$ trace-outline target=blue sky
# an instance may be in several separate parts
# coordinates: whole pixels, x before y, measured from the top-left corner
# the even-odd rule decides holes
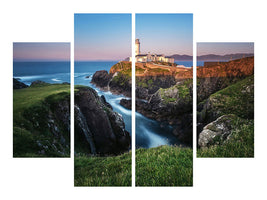
[[[70,61],[70,43],[52,43],[46,42],[40,43],[36,42],[32,42],[26,43],[23,42],[19,43],[13,43],[13,60],[16,61]]]
[[[166,55],[181,54],[193,55],[193,14],[136,14],[136,38],[140,39],[140,45],[141,53],[162,53]]]
[[[127,57],[131,56],[131,14],[74,14],[74,51],[75,61],[98,60],[121,60]]]
[[[209,54],[225,55],[226,54],[245,53],[254,53],[254,43],[246,43],[242,42],[238,43],[230,42],[232,43],[222,42],[218,43],[212,42],[208,43],[197,43],[197,55],[199,56]]]

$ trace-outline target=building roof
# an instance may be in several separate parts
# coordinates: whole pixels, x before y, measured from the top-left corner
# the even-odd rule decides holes
[[[143,57],[149,55],[147,54],[140,54],[136,55],[136,57]]]

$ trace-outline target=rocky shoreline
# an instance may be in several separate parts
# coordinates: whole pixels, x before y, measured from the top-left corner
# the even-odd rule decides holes
[[[183,77],[184,73],[178,77],[176,73],[170,72],[169,74],[163,75],[159,73],[162,69],[153,68],[149,72],[147,76],[138,76],[136,79],[136,110],[143,115],[160,123],[166,123],[172,125],[174,129],[173,133],[180,141],[189,145],[192,145],[192,78],[187,78],[189,72],[187,72],[186,77]],[[94,74],[91,82],[101,89],[108,90],[116,94],[123,94],[128,97],[131,90],[131,78],[129,75],[129,62],[120,62],[122,63],[114,65],[110,70],[110,74],[106,71],[99,71]],[[128,109],[131,109],[131,100],[122,99],[119,104]],[[179,71],[187,71],[189,70],[184,68]],[[174,72],[175,70],[171,65],[171,67]]]
[[[161,123],[168,123],[174,127],[173,134],[182,142],[192,145],[192,103],[193,99],[192,84],[192,69],[178,69],[172,66],[164,68],[157,69],[153,63],[137,63],[136,70],[136,111],[149,118],[157,121]],[[254,57],[248,57],[223,63],[219,63],[215,66],[201,67],[197,67],[197,116],[198,120],[197,127],[197,132],[198,144],[203,141],[199,141],[199,136],[206,126],[224,115],[232,114],[245,119],[252,119],[254,111],[248,104],[254,105],[253,97],[254,87],[254,81],[249,81],[249,83],[244,83],[243,87],[248,89],[242,89],[243,93],[239,94],[239,100],[245,104],[244,107],[249,110],[249,114],[234,112],[235,108],[230,105],[225,104],[224,108],[224,112],[219,112],[219,108],[216,103],[223,102],[219,94],[215,101],[214,95],[230,87],[228,96],[235,93],[230,89],[236,84],[238,85],[241,81],[254,74]],[[106,72],[96,73],[93,82],[99,87],[109,88],[104,84],[109,83],[109,87],[110,91],[119,94],[124,94],[130,91],[131,86],[130,76],[124,71],[129,71],[129,62],[126,68],[122,62],[112,67],[109,74]],[[126,108],[131,110],[131,100],[121,99],[120,104]],[[113,81],[111,77],[119,75],[119,81]],[[242,88],[236,88],[237,91]],[[101,81],[104,76],[105,80]],[[236,96],[230,98],[237,98]]]

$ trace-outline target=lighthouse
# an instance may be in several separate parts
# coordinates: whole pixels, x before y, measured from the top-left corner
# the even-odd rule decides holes
[[[140,43],[139,39],[136,39],[135,42],[135,55],[139,55],[140,53]]]

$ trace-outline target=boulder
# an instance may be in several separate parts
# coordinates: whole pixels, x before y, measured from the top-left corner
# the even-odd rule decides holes
[[[223,142],[228,139],[232,132],[234,128],[234,122],[238,117],[235,115],[230,114],[228,115],[224,115],[220,117],[214,121],[205,126],[202,131],[199,135],[198,142],[199,147],[207,147],[211,145],[219,144]]]
[[[127,100],[129,99],[121,99],[120,101],[120,105],[130,110],[131,110],[132,102],[132,100],[131,99]]]
[[[101,71],[96,71],[93,76],[92,79],[92,81],[90,81],[98,87],[103,88],[108,87],[108,85],[112,77],[112,75],[111,74],[107,74],[109,73],[105,70],[99,70]]]
[[[88,143],[88,149],[92,148],[92,142],[93,142],[96,154],[103,155],[116,155],[129,150],[131,142],[130,134],[125,129],[125,125],[123,119],[121,115],[113,111],[111,106],[106,101],[104,97],[99,97],[95,90],[89,88],[79,88],[79,91],[75,91],[75,104],[76,110],[75,115],[75,138],[80,135],[82,137],[86,136]],[[78,112],[80,116],[77,116]],[[76,145],[78,145],[77,142],[76,140]],[[78,141],[82,141],[81,139]]]

